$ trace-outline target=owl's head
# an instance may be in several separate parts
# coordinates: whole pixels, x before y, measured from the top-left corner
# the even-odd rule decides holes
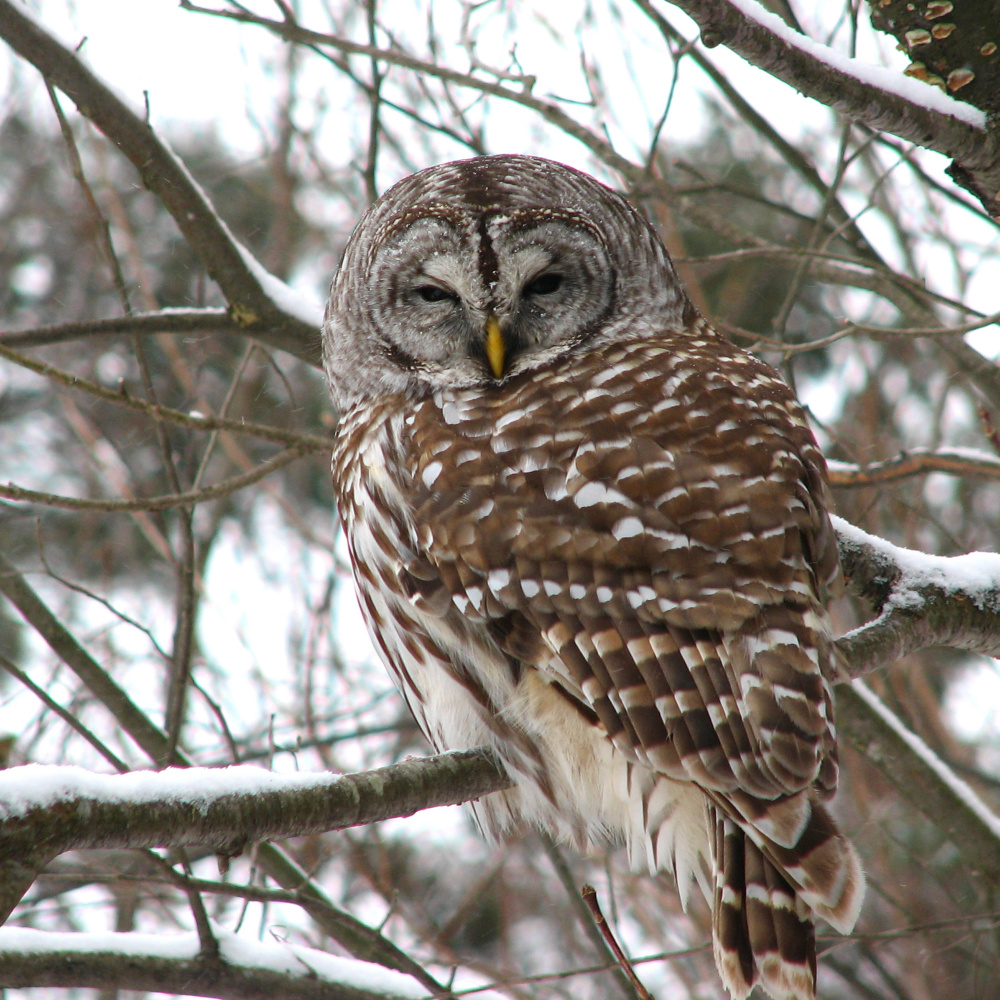
[[[357,401],[400,392],[420,395],[438,388],[496,384],[554,362],[577,350],[593,350],[612,340],[647,336],[685,324],[690,306],[659,238],[624,198],[587,175],[552,161],[529,156],[499,155],[446,163],[418,172],[394,185],[368,210],[351,237],[333,285],[324,323],[325,364],[336,404],[343,408]]]

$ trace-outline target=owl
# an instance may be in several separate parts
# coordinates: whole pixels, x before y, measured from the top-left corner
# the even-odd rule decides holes
[[[720,337],[693,308],[656,233],[622,196],[575,169],[536,157],[501,155],[437,165],[398,182],[371,207],[351,236],[332,289],[324,320],[325,369],[340,417],[332,474],[363,614],[375,646],[427,739],[438,750],[490,746],[509,773],[513,787],[475,803],[477,821],[494,838],[526,822],[579,845],[624,841],[633,867],[672,871],[684,903],[696,884],[711,905],[714,955],[722,981],[736,999],[760,983],[775,1000],[808,1000],[815,996],[815,919],[847,933],[857,918],[865,885],[857,856],[824,805],[837,788],[837,761],[831,683],[837,671],[826,602],[840,582],[822,455],[792,394],[774,370]]]

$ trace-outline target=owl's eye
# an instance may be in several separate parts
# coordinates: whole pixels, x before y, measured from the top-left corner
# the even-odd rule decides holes
[[[539,296],[551,294],[557,290],[561,285],[563,281],[563,276],[556,273],[546,273],[533,280],[524,289],[522,294],[525,296]]]
[[[417,288],[416,293],[423,301],[431,303],[439,302],[447,300],[455,300],[456,297],[452,294],[439,287],[431,285],[424,285]]]

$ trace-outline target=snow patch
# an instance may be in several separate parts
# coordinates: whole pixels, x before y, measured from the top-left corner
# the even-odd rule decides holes
[[[261,286],[262,290],[280,310],[313,327],[318,331],[322,327],[324,307],[311,297],[291,287],[267,271],[247,248],[240,243],[226,226],[227,233],[250,271]]]
[[[145,770],[113,775],[95,773],[75,765],[28,764],[0,771],[0,817],[7,819],[25,815],[31,810],[50,807],[57,803],[83,798],[119,803],[184,802],[205,810],[221,797],[317,787],[337,782],[339,776],[326,773],[277,774],[251,765],[239,765],[217,768],[169,768],[159,771]]]

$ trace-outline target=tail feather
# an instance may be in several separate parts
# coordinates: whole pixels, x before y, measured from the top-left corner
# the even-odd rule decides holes
[[[811,815],[798,843],[790,848],[775,844],[737,814],[731,803],[714,800],[708,807],[713,834],[715,881],[713,897],[713,944],[716,963],[724,983],[735,1000],[745,998],[758,983],[776,1000],[815,1000],[816,967],[814,917],[821,916],[845,934],[852,928],[861,905],[864,881],[857,855],[850,843],[841,835],[824,807],[813,800]]]

